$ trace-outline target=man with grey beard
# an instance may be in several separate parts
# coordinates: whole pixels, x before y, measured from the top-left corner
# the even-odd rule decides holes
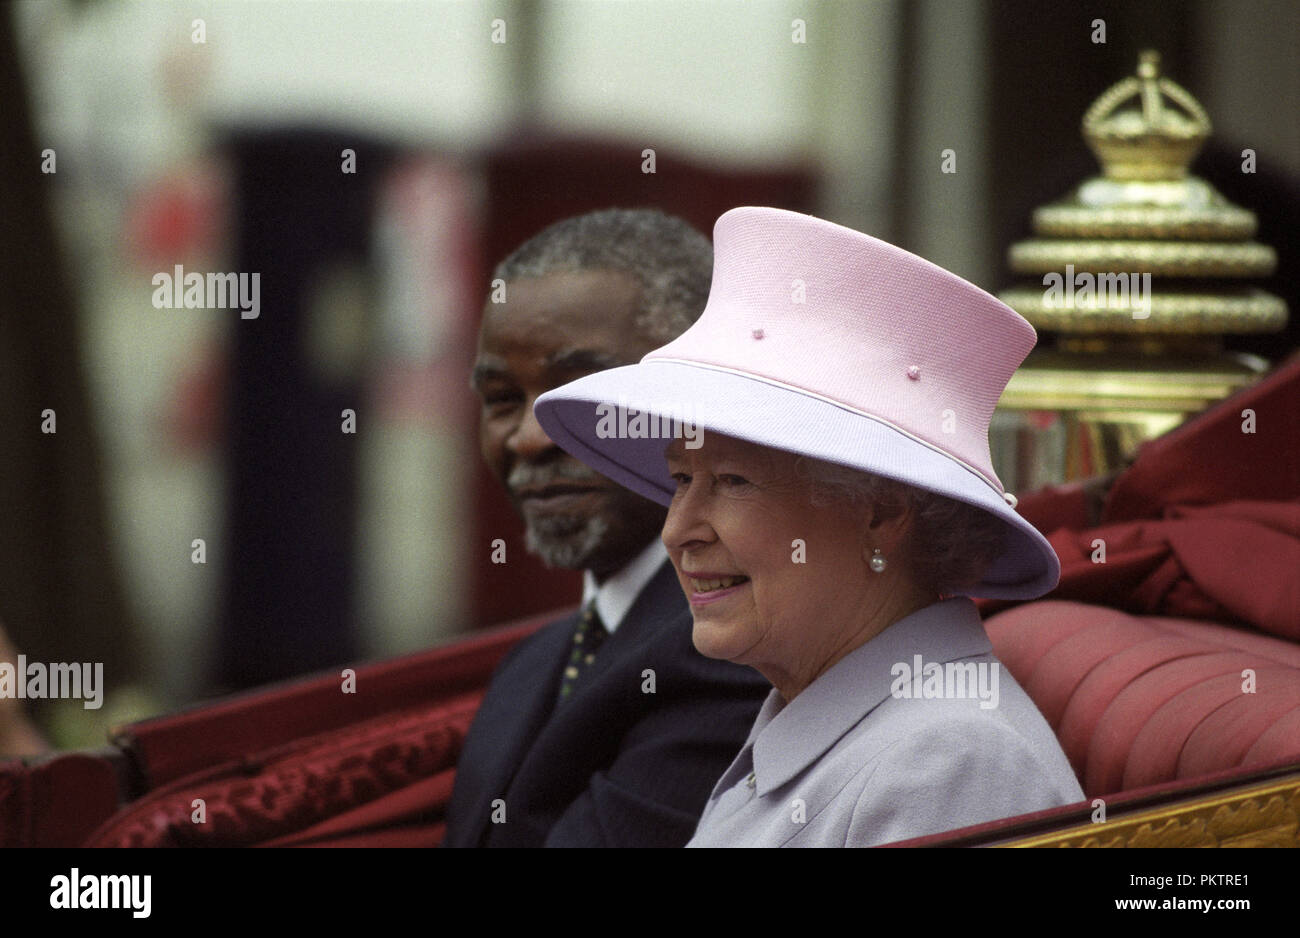
[[[558,448],[539,428],[532,411],[538,395],[585,374],[630,363],[681,334],[702,312],[711,281],[712,251],[707,239],[681,220],[653,210],[606,210],[558,222],[531,239],[498,265],[483,315],[472,385],[481,398],[481,451],[525,521],[527,548],[553,567],[585,570],[581,612],[546,626],[511,651],[494,676],[461,753],[449,811],[445,846],[682,846],[690,837],[712,787],[744,742],[769,686],[754,670],[699,655],[691,644],[692,617],[660,537],[666,509],[609,481]]]

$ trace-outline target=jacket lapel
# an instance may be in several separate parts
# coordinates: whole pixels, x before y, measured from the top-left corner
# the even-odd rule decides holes
[[[751,737],[758,795],[764,795],[788,782],[811,765],[891,693],[898,663],[910,664],[919,656],[924,662],[938,664],[992,652],[973,600],[955,596],[908,615],[844,657],[777,713]],[[770,698],[759,719],[772,713],[776,705]]]
[[[472,819],[465,831],[464,840],[473,845],[481,844],[490,821],[492,800],[504,797],[520,764],[550,717],[558,690],[560,672],[568,656],[572,634],[578,620],[577,613],[545,627],[525,641],[516,654],[509,657],[492,680],[497,692],[485,696],[459,761],[461,765],[476,767],[474,778],[465,779],[466,791],[471,793],[466,803],[455,807],[453,816]]]
[[[671,562],[665,561],[640,592],[615,632],[606,640],[589,671],[584,674],[576,689],[579,693],[584,687],[594,686],[602,674],[617,667],[631,650],[661,638],[661,630],[670,626],[673,621],[689,612]]]
[[[681,617],[690,615],[671,564],[666,561],[641,591],[615,632],[605,641],[590,668],[585,671],[575,687],[573,696],[555,710],[552,706],[558,688],[560,671],[568,656],[575,615],[551,654],[555,662],[554,677],[546,682],[548,697],[539,721],[515,730],[523,736],[508,763],[510,793],[507,797],[511,821],[498,832],[487,833],[496,845],[516,846],[541,841],[560,811],[590,784],[590,775],[609,760],[619,745],[632,708],[643,700],[639,690],[641,669],[654,666],[656,642],[662,643],[664,629],[673,628]],[[479,810],[485,819],[491,810],[485,806]]]

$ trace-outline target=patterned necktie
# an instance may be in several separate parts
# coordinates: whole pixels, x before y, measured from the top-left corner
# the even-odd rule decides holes
[[[584,608],[574,634],[571,654],[563,673],[559,691],[559,703],[570,697],[577,682],[583,672],[593,663],[596,652],[608,634],[595,608],[594,600]]]

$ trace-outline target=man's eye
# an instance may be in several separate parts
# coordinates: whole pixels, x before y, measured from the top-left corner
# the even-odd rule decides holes
[[[726,486],[735,487],[749,485],[748,480],[738,475],[732,474],[722,474],[717,477],[719,482]]]
[[[503,391],[489,391],[482,395],[483,406],[488,409],[497,410],[503,410],[506,406],[519,404],[521,397],[518,393]]]
[[[680,491],[689,485],[692,477],[686,473],[678,472],[670,474],[670,478],[676,483],[678,491]]]

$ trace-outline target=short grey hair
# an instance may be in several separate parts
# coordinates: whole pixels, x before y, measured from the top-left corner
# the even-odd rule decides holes
[[[672,341],[698,319],[707,300],[712,279],[713,251],[710,241],[686,221],[654,209],[607,209],[569,218],[549,226],[519,247],[494,268],[493,278],[508,282],[527,277],[539,277],[554,273],[603,270],[622,272],[634,278],[641,286],[640,308],[634,324],[645,337],[663,344]]]
[[[808,484],[813,505],[845,504],[854,512],[869,508],[889,519],[911,507],[913,523],[901,547],[902,558],[886,557],[886,561],[900,560],[920,586],[946,596],[968,589],[980,581],[1003,550],[1007,533],[1006,525],[992,514],[974,506],[893,479],[809,457],[800,457],[796,469]]]

